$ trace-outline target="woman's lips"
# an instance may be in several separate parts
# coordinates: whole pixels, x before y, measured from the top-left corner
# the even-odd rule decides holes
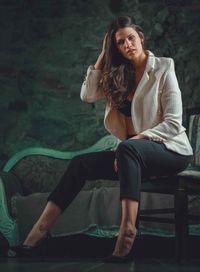
[[[136,50],[135,49],[131,49],[127,51],[127,54],[135,53]]]

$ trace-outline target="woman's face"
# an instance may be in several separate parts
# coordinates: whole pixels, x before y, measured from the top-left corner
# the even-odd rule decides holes
[[[144,40],[143,34],[139,35],[132,27],[126,27],[118,30],[115,35],[116,45],[119,52],[127,59],[131,61],[133,61],[139,58],[144,52],[143,46]]]

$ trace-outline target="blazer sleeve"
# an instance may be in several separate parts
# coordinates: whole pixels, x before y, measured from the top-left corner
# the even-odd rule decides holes
[[[80,96],[81,100],[86,101],[84,102],[92,103],[104,97],[104,94],[102,89],[100,85],[101,75],[102,77],[102,72],[103,71],[94,69],[93,66],[89,66],[84,80],[82,84]]]
[[[162,109],[163,121],[154,127],[146,130],[140,133],[142,134],[151,140],[158,140],[164,141],[169,140],[186,130],[182,125],[182,101],[181,94],[175,72],[173,59],[170,59],[169,67],[166,71],[164,75],[163,84],[163,89],[161,97],[161,103]]]

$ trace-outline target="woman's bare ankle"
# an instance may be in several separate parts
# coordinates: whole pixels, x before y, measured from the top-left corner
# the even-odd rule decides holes
[[[131,251],[136,235],[137,231],[135,227],[136,226],[130,226],[125,225],[127,226],[120,227],[120,231],[119,234],[115,247],[113,254],[115,256],[125,256]]]

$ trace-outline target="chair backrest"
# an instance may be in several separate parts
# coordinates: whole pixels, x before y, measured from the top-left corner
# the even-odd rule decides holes
[[[192,167],[199,168],[200,170],[200,110],[199,108],[199,113],[195,114],[191,114],[189,118],[188,136],[190,142],[193,149],[194,154],[192,158],[191,165]]]

